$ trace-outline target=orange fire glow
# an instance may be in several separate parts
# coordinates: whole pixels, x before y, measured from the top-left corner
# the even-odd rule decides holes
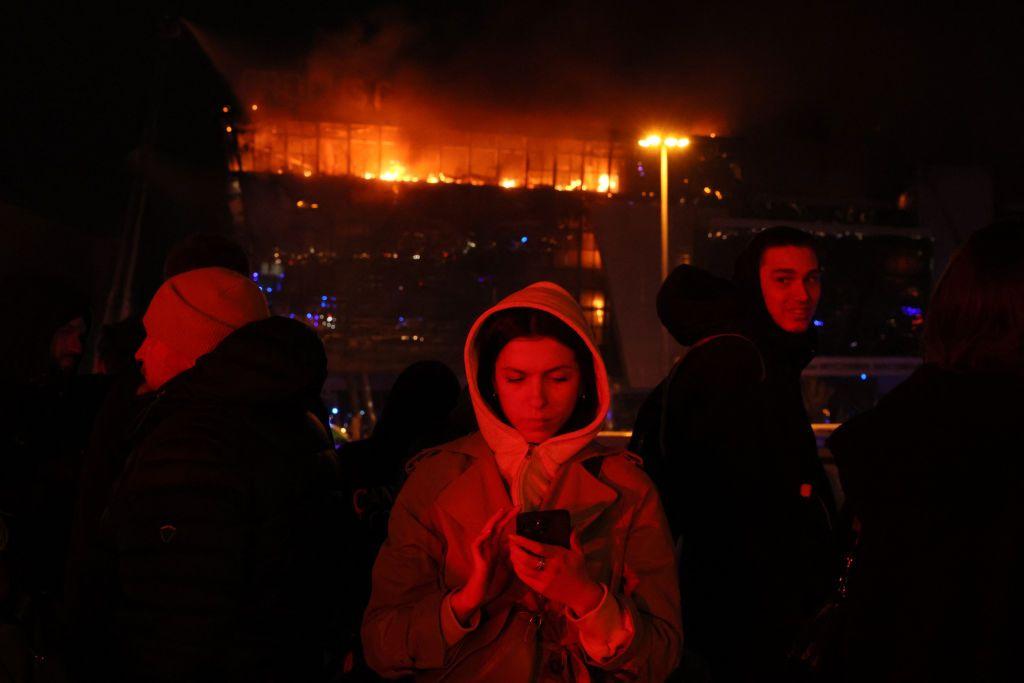
[[[310,177],[314,175],[340,176],[347,175],[391,183],[447,183],[500,186],[507,189],[549,187],[562,191],[585,191],[609,194],[618,192],[627,154],[622,145],[610,142],[442,131],[428,135],[421,132],[414,134],[394,126],[265,119],[261,116],[248,126],[235,128],[239,145],[239,161],[233,170],[244,172],[292,173]]]

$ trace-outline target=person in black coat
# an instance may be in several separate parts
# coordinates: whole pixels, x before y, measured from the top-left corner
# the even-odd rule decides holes
[[[85,584],[95,592],[83,596],[83,614],[92,616],[97,650],[87,679],[146,681],[272,681],[319,680],[330,609],[338,605],[338,557],[347,543],[329,503],[336,488],[332,441],[313,411],[326,375],[326,356],[316,333],[294,320],[269,316],[262,295],[249,279],[222,268],[202,268],[172,277],[157,292],[144,319],[148,337],[139,352],[146,387],[155,394],[132,429],[132,448],[102,516],[97,542],[86,568],[97,575]]]
[[[738,259],[731,283],[689,266],[679,266],[665,282],[658,296],[658,314],[665,326],[688,352],[641,408],[630,449],[640,453],[662,494],[672,531],[680,541],[681,596],[688,653],[683,668],[705,669],[713,681],[785,680],[790,674],[788,652],[801,626],[815,615],[827,596],[838,571],[835,504],[802,400],[799,374],[813,356],[815,338],[811,321],[820,294],[819,267],[811,236],[791,228],[779,227],[759,233]]]
[[[850,510],[860,522],[860,537],[848,585],[848,619],[845,641],[847,681],[999,681],[1020,679],[1018,649],[1024,638],[1024,595],[1019,587],[1024,568],[1024,477],[1019,422],[1024,410],[1024,223],[994,225],[975,232],[953,259],[936,288],[925,321],[925,364],[872,408],[841,426],[829,440]]]

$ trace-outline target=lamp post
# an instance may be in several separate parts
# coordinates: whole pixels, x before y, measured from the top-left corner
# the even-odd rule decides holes
[[[690,138],[682,136],[669,136],[663,137],[658,134],[651,134],[637,142],[643,148],[658,147],[660,154],[660,217],[661,279],[661,283],[665,282],[669,273],[669,219],[668,180],[668,154],[670,149],[686,149],[690,144]],[[668,362],[670,345],[667,330],[662,328],[660,338],[661,354],[663,362]]]
[[[660,211],[661,233],[661,278],[663,283],[667,278],[669,271],[669,215],[668,192],[668,153],[670,149],[686,149],[690,144],[689,137],[673,136],[663,137],[657,134],[651,134],[637,142],[643,148],[658,147],[660,154]]]

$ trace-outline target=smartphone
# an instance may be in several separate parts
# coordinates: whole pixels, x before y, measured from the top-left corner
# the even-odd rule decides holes
[[[538,542],[555,545],[568,549],[570,545],[571,527],[571,519],[569,511],[565,509],[555,509],[520,513],[516,517],[516,534]]]

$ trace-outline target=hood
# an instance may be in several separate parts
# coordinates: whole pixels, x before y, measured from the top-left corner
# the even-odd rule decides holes
[[[768,357],[769,364],[780,361],[800,372],[814,357],[817,344],[817,333],[813,326],[801,334],[788,333],[776,325],[765,305],[760,282],[760,270],[761,258],[768,244],[773,228],[757,233],[736,259],[733,279],[746,327],[745,331]]]
[[[712,335],[740,331],[742,327],[743,310],[737,287],[727,280],[717,277],[702,269],[687,265],[679,265],[671,272],[659,290],[657,297],[657,313],[662,324],[681,346],[691,346],[699,340]]]
[[[282,405],[298,403],[309,409],[315,405],[326,377],[327,361],[323,345],[316,333],[305,325],[292,319],[274,316],[243,326],[229,335],[209,353],[199,358],[194,367],[168,384],[168,394],[190,398],[210,398],[222,401],[252,405]]]
[[[550,479],[558,468],[579,452],[594,439],[600,428],[610,405],[610,393],[606,369],[581,309],[573,297],[562,287],[550,282],[538,282],[507,297],[479,317],[473,325],[467,338],[464,354],[467,381],[473,406],[482,435],[495,455],[502,472],[510,471],[528,451],[530,445],[513,427],[496,414],[481,394],[477,381],[478,367],[477,337],[484,322],[498,311],[514,308],[529,308],[549,313],[569,326],[584,342],[592,357],[597,396],[595,413],[590,421],[583,427],[574,431],[556,435],[536,446],[534,452]]]

